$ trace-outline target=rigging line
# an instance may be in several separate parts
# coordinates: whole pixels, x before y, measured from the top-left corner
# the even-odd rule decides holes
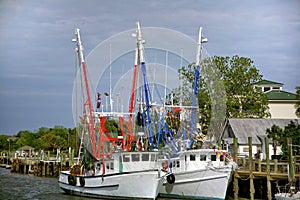
[[[167,88],[166,89],[167,85],[167,80],[168,76],[167,75],[168,61],[168,52],[166,49],[166,60],[165,75],[165,83],[164,87],[165,85],[164,94],[164,102],[166,102]]]
[[[162,100],[161,96],[159,92],[156,84],[154,84],[154,87],[157,94],[159,98],[159,99],[163,105],[165,105],[165,101],[163,101],[163,98]]]
[[[93,82],[89,82],[89,85],[91,90],[89,91],[93,92],[90,94],[94,94],[91,96],[93,96],[94,102],[90,102],[92,103],[95,103],[97,99],[97,94],[94,92],[96,91],[93,84],[91,83]],[[87,76],[90,77],[92,76],[90,75],[88,67],[86,67]],[[92,105],[93,107],[95,106],[93,105]]]
[[[77,78],[78,63],[78,59],[77,54],[74,50],[74,61],[75,67],[74,65],[75,69],[75,123],[77,128],[78,122],[78,90],[77,85],[78,87]]]

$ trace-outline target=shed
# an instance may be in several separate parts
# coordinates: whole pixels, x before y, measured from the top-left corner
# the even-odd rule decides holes
[[[17,149],[16,153],[20,156],[25,156],[26,154],[30,156],[31,154],[32,156],[34,152],[34,148],[27,145],[22,147],[21,147],[18,149]]]
[[[222,134],[222,139],[224,143],[228,145],[228,150],[233,153],[233,137],[238,139],[239,152],[242,156],[242,154],[247,155],[249,151],[248,146],[248,137],[252,137],[252,144],[253,154],[256,154],[259,150],[264,153],[263,157],[265,158],[265,147],[264,140],[267,136],[266,131],[274,125],[276,125],[283,129],[287,125],[292,121],[296,123],[296,124],[300,124],[300,119],[281,119],[267,118],[269,119],[261,118],[229,118],[226,123],[225,128]],[[270,145],[270,149],[269,151],[271,155],[273,152],[272,141],[271,138],[269,141]],[[281,151],[279,148],[277,151],[279,154]]]

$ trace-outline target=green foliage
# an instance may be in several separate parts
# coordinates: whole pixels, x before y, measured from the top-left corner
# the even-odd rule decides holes
[[[0,150],[8,150],[9,148],[9,140],[8,142],[9,136],[5,135],[0,135]],[[10,141],[10,144],[12,144],[12,141]]]
[[[61,126],[56,126],[52,128],[48,128],[42,127],[36,132],[32,132],[25,130],[19,131],[17,135],[13,137],[7,136],[0,136],[0,151],[8,150],[8,143],[7,139],[10,138],[10,142],[11,150],[16,150],[19,148],[27,145],[32,147],[36,150],[48,150],[53,151],[57,149],[66,150],[70,147],[76,151],[77,153],[78,149],[79,143],[80,138],[78,137],[77,132],[75,128],[73,129],[65,128]]]
[[[117,137],[121,131],[117,121],[113,119],[106,119],[105,122],[105,127],[108,133],[111,133],[109,134],[113,137]]]
[[[279,143],[280,144],[282,141],[283,135],[283,131],[279,126],[275,125],[273,125],[270,130],[269,127],[266,132],[267,133],[267,137],[272,139],[273,141],[273,145],[274,155],[278,154],[276,153],[276,149]]]
[[[240,57],[236,55],[231,58],[227,57],[214,57],[213,60],[216,66],[220,71],[225,88],[227,99],[227,117],[236,118],[259,117],[257,118],[267,117],[269,116],[267,103],[268,102],[266,97],[261,90],[256,90],[253,85],[258,82],[262,80],[262,75],[259,74],[259,70],[257,70],[253,64],[253,62],[250,58]]]
[[[298,100],[296,104],[295,103],[295,107],[296,111],[295,112],[296,116],[300,118],[300,86],[297,86],[296,89],[296,99]]]
[[[280,145],[283,153],[283,158],[286,159],[288,155],[288,149],[287,138],[291,138],[292,142],[292,146],[294,151],[294,154],[300,155],[300,125],[295,123],[296,122],[291,121],[288,125],[284,127],[284,130],[283,130],[279,127],[275,125],[272,126],[271,129],[267,129],[266,134],[267,132],[268,138],[272,138],[273,141],[275,146]],[[276,154],[276,152],[273,153]]]
[[[66,146],[66,142],[67,143],[65,139],[61,137],[50,132],[50,133],[44,135],[38,139],[37,144],[40,148],[41,149],[49,150],[53,151],[57,149],[60,149]]]
[[[215,135],[219,132],[225,119],[222,117],[224,112],[225,117],[236,118],[256,118],[269,117],[270,115],[268,108],[268,100],[261,90],[257,90],[254,88],[254,84],[262,80],[262,76],[253,64],[253,62],[250,58],[240,57],[236,55],[232,57],[225,57],[215,56],[209,59],[203,60],[201,64],[201,70],[198,88],[199,118],[200,123],[202,126],[202,131],[205,133],[208,127],[213,124],[215,127]],[[194,64],[191,64],[186,67],[181,67],[178,72],[183,83],[181,87],[172,91],[178,102],[182,99],[182,105],[189,104],[192,100],[192,92],[195,68]],[[180,91],[184,91],[183,95]]]

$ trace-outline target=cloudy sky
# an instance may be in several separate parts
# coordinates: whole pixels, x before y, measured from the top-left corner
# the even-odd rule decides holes
[[[300,1],[296,0],[283,1],[279,0],[267,1],[246,1],[230,0],[226,1],[204,0],[191,0],[187,1],[175,0],[154,0],[150,1],[142,0],[92,0],[82,1],[60,0],[0,0],[0,130],[0,134],[16,134],[21,130],[27,130],[34,131],[41,127],[52,127],[56,125],[74,128],[74,123],[72,113],[72,93],[74,77],[74,45],[71,41],[76,27],[80,27],[83,37],[86,55],[90,52],[100,43],[114,35],[135,28],[135,22],[140,21],[143,27],[161,27],[178,31],[196,40],[199,26],[203,27],[205,35],[210,40],[204,47],[210,55],[227,56],[237,55],[251,58],[264,78],[284,84],[284,90],[295,93],[295,87],[300,84]]]

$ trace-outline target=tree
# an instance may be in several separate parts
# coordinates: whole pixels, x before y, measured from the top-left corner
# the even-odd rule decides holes
[[[283,153],[282,158],[285,158],[285,160],[288,156],[288,145],[292,145],[293,149],[295,154],[300,154],[300,125],[295,123],[296,122],[292,121],[286,126],[285,126],[283,130],[279,127],[275,125],[272,126],[271,129],[267,129],[266,133],[267,133],[268,138],[272,138],[274,145],[280,145]],[[291,138],[292,142],[292,144],[287,144],[287,142],[286,138]],[[275,150],[275,146],[274,149],[274,154],[276,154]]]
[[[222,112],[225,112],[225,117],[236,118],[254,118],[269,117],[270,115],[268,108],[268,100],[261,90],[256,90],[254,84],[262,80],[262,75],[259,74],[259,70],[254,67],[252,59],[236,56],[230,57],[225,57],[215,56],[212,58],[203,60],[201,64],[201,75],[198,87],[198,100],[200,112],[199,116],[200,124],[206,128],[202,128],[204,133],[212,123],[217,127],[214,132],[214,136],[218,135],[222,126],[225,119],[219,119],[214,122],[213,120],[219,117]],[[173,91],[177,97],[182,99],[186,102],[191,101],[191,90],[193,85],[193,81],[195,66],[192,64],[185,67],[181,67],[178,71],[183,82],[182,87]],[[180,90],[183,90],[185,96],[180,96]]]
[[[17,135],[18,138],[15,144],[17,148],[21,148],[20,147],[28,145],[29,146],[34,147],[34,142],[35,138],[34,133],[31,132],[26,130],[21,130],[23,131],[19,131],[19,133]]]
[[[298,100],[295,105],[296,111],[295,112],[296,116],[300,118],[300,86],[297,86],[296,89],[296,99]]]
[[[294,152],[292,153],[299,154],[300,154],[300,124],[297,124],[293,121],[292,121],[286,126],[285,126],[283,134],[282,143],[282,147],[283,155],[287,157],[288,153],[288,145],[290,145],[291,144],[287,144],[286,138],[291,138],[292,142],[292,145],[291,143]]]
[[[38,139],[37,143],[40,149],[55,151],[56,149],[60,149],[66,146],[67,142],[65,139],[59,136],[55,135],[51,133],[49,133],[42,136],[42,137]]]
[[[277,125],[273,125],[270,130],[269,127],[266,131],[267,135],[267,137],[272,139],[273,141],[273,147],[274,155],[276,155],[277,145],[278,147],[279,143],[282,143],[283,134],[283,130],[278,126]]]

